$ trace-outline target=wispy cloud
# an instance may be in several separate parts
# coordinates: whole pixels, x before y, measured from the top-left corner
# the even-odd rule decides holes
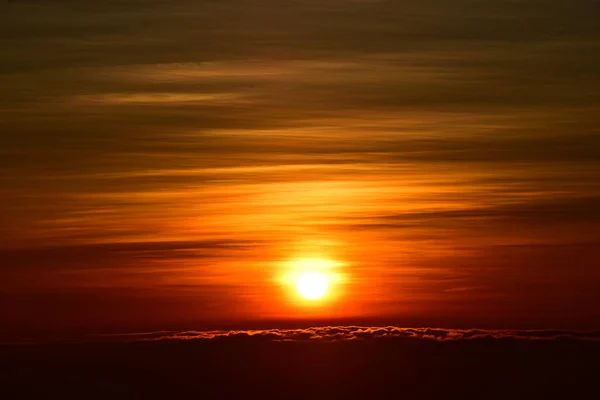
[[[94,302],[138,287],[176,298],[187,283],[214,296],[196,303],[173,310],[173,314],[206,316],[232,312],[260,317],[290,314],[271,278],[291,259],[317,255],[342,261],[349,277],[344,291],[348,304],[335,312],[378,315],[460,313],[492,318],[499,314],[570,315],[573,307],[589,317],[597,307],[598,214],[600,142],[598,125],[600,41],[593,3],[586,0],[541,5],[537,0],[513,1],[325,1],[125,1],[117,2],[12,2],[3,8],[0,24],[8,39],[0,43],[7,60],[0,67],[2,134],[0,140],[0,245],[4,268],[0,286],[25,297],[62,291],[74,303],[92,286]],[[107,300],[102,312],[109,314],[114,304]]]

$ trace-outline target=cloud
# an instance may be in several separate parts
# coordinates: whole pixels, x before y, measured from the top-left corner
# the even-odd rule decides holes
[[[70,343],[0,346],[0,371],[4,380],[0,392],[4,398],[53,398],[70,399],[93,398],[130,399],[192,398],[231,399],[243,398],[262,399],[343,399],[388,398],[433,399],[586,398],[597,391],[597,366],[600,349],[600,332],[455,330],[434,328],[412,329],[389,327],[328,326],[319,328],[280,330],[199,332],[195,331],[161,332],[96,338],[99,343]]]
[[[430,226],[466,226],[466,224],[485,224],[491,226],[502,224],[510,224],[524,226],[549,226],[567,223],[579,223],[599,220],[600,216],[596,211],[600,205],[600,197],[595,196],[581,197],[557,195],[551,198],[536,197],[531,199],[525,198],[510,203],[490,204],[484,204],[480,207],[472,207],[461,209],[448,209],[414,212],[409,211],[402,213],[387,215],[372,216],[368,218],[369,222],[353,224],[349,221],[351,225],[356,227],[399,228],[412,225],[426,223]],[[360,217],[355,219],[360,221]]]
[[[111,268],[111,261],[127,259],[146,260],[172,260],[192,257],[198,259],[213,257],[221,251],[232,251],[250,249],[260,245],[259,241],[236,239],[229,240],[167,241],[150,241],[130,242],[108,241],[107,242],[60,245],[19,249],[0,249],[0,257],[5,264],[4,272],[15,271],[27,272],[37,268],[46,268],[50,265],[57,267],[63,266],[63,269],[88,269],[95,260],[105,264],[105,268]],[[118,264],[112,266],[118,268]]]
[[[403,339],[449,341],[474,340],[583,340],[600,341],[600,331],[542,330],[493,330],[471,329],[417,328],[403,328],[391,326],[383,327],[337,326],[325,326],[302,329],[282,329],[211,331],[166,331],[142,333],[104,335],[93,335],[86,338],[91,341],[123,341],[127,342],[144,341],[184,340],[235,341],[311,342],[332,342],[362,340],[399,340]]]

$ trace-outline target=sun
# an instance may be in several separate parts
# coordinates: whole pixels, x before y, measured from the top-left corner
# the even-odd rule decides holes
[[[346,264],[342,261],[321,257],[304,257],[302,258],[292,258],[284,263],[280,273],[274,276],[274,280],[283,287],[290,305],[301,308],[308,312],[319,312],[331,309],[342,297],[344,293],[344,286],[348,280],[347,274],[344,270]]]
[[[320,298],[324,296],[328,289],[328,282],[326,277],[324,274],[316,272],[305,272],[307,273],[300,274],[297,280],[296,284],[296,288],[299,294],[303,297],[308,300],[315,300]]]

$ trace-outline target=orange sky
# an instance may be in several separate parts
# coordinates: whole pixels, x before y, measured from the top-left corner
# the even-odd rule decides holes
[[[0,315],[15,325],[89,325],[99,329],[113,324],[186,323],[196,328],[213,321],[243,321],[330,318],[407,318],[463,320],[491,325],[591,323],[597,315],[600,176],[598,131],[600,38],[584,6],[571,8],[556,3],[547,9],[547,19],[539,19],[534,0],[518,12],[505,0],[476,4],[437,0],[432,8],[418,2],[278,1],[171,2],[149,1],[118,4],[22,3],[4,5],[0,23],[12,38],[0,43],[7,60],[0,69],[1,168],[0,231]],[[339,279],[331,284],[329,299],[312,305],[297,301],[292,287],[280,281],[292,263],[308,259],[325,261]],[[529,32],[517,32],[520,25],[529,25]]]

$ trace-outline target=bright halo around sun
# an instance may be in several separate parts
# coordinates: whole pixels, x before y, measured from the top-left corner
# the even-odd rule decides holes
[[[328,285],[327,277],[324,274],[316,272],[307,272],[299,275],[296,284],[296,288],[299,294],[303,297],[308,300],[316,300],[323,297],[327,293]]]
[[[336,303],[343,294],[343,286],[347,280],[347,276],[343,270],[345,264],[340,261],[323,258],[296,258],[286,262],[280,274],[276,275],[276,279],[283,287],[291,304],[300,307],[309,307],[313,312],[317,309],[324,310]]]

